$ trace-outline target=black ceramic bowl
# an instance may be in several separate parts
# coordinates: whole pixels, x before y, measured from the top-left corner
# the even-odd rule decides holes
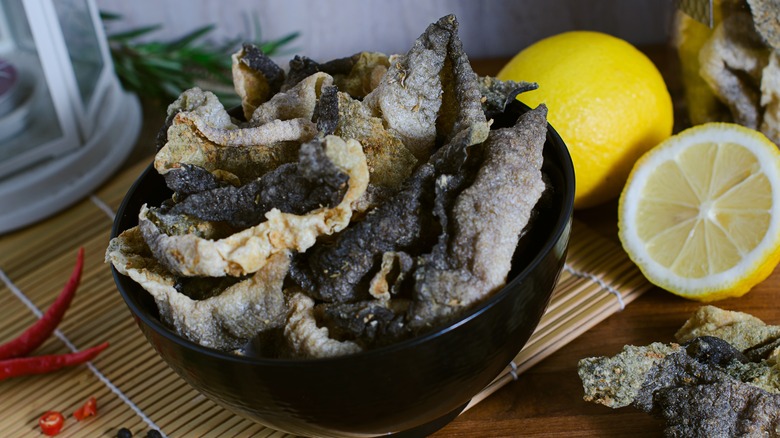
[[[138,326],[163,359],[187,382],[213,400],[236,413],[275,429],[306,436],[370,436],[394,434],[401,436],[424,436],[442,427],[458,415],[473,396],[478,393],[508,365],[525,344],[541,318],[563,265],[568,244],[573,206],[574,178],[572,163],[566,147],[550,126],[544,149],[544,169],[550,188],[533,223],[533,232],[523,238],[522,251],[518,251],[506,286],[456,322],[430,333],[389,346],[344,357],[310,360],[267,359],[235,356],[200,346],[177,335],[159,320],[156,306],[151,296],[132,280],[114,271],[115,282]],[[129,191],[118,212],[111,237],[137,224],[137,215],[143,202],[156,205],[171,195],[161,178],[150,165]],[[513,123],[524,108],[518,101],[493,126]]]

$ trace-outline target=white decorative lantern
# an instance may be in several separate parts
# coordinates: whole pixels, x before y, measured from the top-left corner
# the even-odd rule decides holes
[[[93,0],[0,0],[0,233],[21,227],[51,215],[84,197],[118,169],[134,146],[141,124],[141,109],[137,97],[123,90],[114,72],[107,43],[97,8]]]

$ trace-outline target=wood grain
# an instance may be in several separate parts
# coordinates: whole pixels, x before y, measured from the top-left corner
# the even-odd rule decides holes
[[[615,410],[582,401],[583,390],[576,369],[577,362],[584,357],[614,355],[626,344],[645,345],[655,341],[673,342],[675,332],[701,304],[682,299],[655,288],[636,300],[622,312],[613,315],[520,376],[518,380],[504,387],[435,434],[437,438],[475,436],[581,437],[585,436],[616,437],[630,436],[643,437],[662,437],[663,423],[631,407]],[[776,305],[778,288],[780,288],[780,272],[776,272],[744,297],[716,302],[718,307],[752,314],[769,323],[780,324],[780,307]]]

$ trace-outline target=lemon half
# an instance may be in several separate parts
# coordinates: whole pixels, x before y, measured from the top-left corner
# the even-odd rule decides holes
[[[700,301],[710,301],[742,295],[771,274],[780,259],[780,153],[777,147],[761,133],[739,125],[726,123],[707,123],[684,131],[668,139],[649,151],[637,161],[620,196],[618,215],[619,238],[628,255],[652,283],[680,296]]]

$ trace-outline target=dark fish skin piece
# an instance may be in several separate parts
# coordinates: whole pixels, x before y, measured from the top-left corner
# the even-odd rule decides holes
[[[322,63],[313,60],[305,56],[297,55],[289,61],[289,70],[281,87],[281,91],[285,91],[293,87],[304,79],[313,74],[319,72],[323,72],[332,76],[348,74],[355,64],[359,54],[347,57],[338,58]]]
[[[362,221],[352,225],[341,233],[334,242],[316,246],[306,253],[296,256],[291,266],[291,278],[302,288],[318,299],[328,302],[353,302],[368,298],[366,287],[357,287],[368,280],[368,275],[381,259],[383,253],[393,251],[405,251],[415,256],[428,251],[435,246],[434,253],[426,257],[427,269],[443,270],[451,268],[448,253],[448,232],[441,227],[448,227],[447,211],[457,195],[473,178],[466,173],[453,175],[438,173],[437,169],[459,172],[469,158],[468,148],[472,147],[468,129],[430,157],[430,162],[420,166],[395,196],[369,213]],[[547,126],[544,120],[545,109],[541,108],[527,117],[541,117],[538,128]]]
[[[257,107],[265,102],[279,91],[285,78],[285,73],[276,63],[263,53],[261,49],[252,44],[245,43],[240,50],[231,57],[232,61],[231,72],[232,72],[234,89],[241,98],[240,119],[249,120]]]
[[[444,206],[438,208],[439,221],[433,216],[435,183],[440,174],[458,175],[469,156],[469,148],[482,142],[488,137],[489,127],[482,111],[477,77],[471,68],[457,35],[458,23],[454,16],[448,15],[428,27],[405,57],[403,63],[409,70],[438,68],[445,84],[439,90],[417,90],[421,93],[441,94],[448,107],[441,110],[436,119],[436,130],[443,145],[426,158],[427,163],[418,167],[393,198],[378,207],[362,221],[348,228],[331,245],[319,245],[306,254],[297,256],[291,267],[291,277],[298,285],[318,299],[328,302],[351,302],[367,298],[366,288],[356,286],[367,281],[366,276],[380,262],[383,252],[406,251],[416,255],[424,248],[430,248],[440,234]],[[394,82],[390,77],[384,76],[382,88],[375,89],[373,98],[392,98],[392,94],[414,86],[411,82]],[[437,66],[417,65],[421,53],[434,52],[442,64]],[[447,190],[457,192],[468,178],[459,177],[451,178]],[[316,67],[304,59],[297,60],[303,70]],[[387,73],[406,77],[398,64]]]
[[[462,48],[462,44],[457,35],[458,21],[452,14],[430,24],[405,55],[401,55],[391,64],[379,85],[363,99],[364,103],[383,119],[386,127],[394,131],[407,147],[420,161],[425,162],[436,148],[448,143],[465,130],[470,130],[475,144],[483,142],[488,136],[489,126],[482,111],[480,89],[474,72]]]
[[[719,362],[724,357],[731,355],[737,356],[740,352],[729,345],[724,346],[719,342],[717,347],[706,339],[701,339],[687,345],[686,349],[669,355],[649,370],[644,379],[644,383],[631,404],[642,411],[651,412],[656,408],[655,393],[662,390],[682,386],[714,382],[726,378],[730,378],[715,362]],[[699,359],[688,354],[688,348],[692,351],[720,350],[720,354],[698,354]],[[712,359],[713,362],[705,362]]]
[[[515,126],[492,131],[487,141],[482,145],[484,160],[473,177],[464,179],[465,174],[442,175],[436,182],[437,198],[434,211],[443,227],[438,242],[428,253],[420,256],[415,274],[414,301],[409,313],[410,327],[415,330],[425,330],[455,316],[489,295],[506,282],[511,260],[521,234],[528,224],[530,216],[544,189],[541,173],[543,145],[547,128],[545,105],[540,106],[520,116]]]
[[[293,87],[307,77],[320,71],[320,64],[310,58],[303,56],[297,55],[289,61],[289,68],[283,84],[282,83],[281,91],[286,91]]]
[[[483,111],[487,119],[494,119],[501,116],[508,104],[515,100],[518,94],[525,92],[534,90],[538,88],[538,83],[527,82],[503,81],[493,77],[485,76],[479,78],[478,82],[480,93],[483,97],[482,106]]]
[[[405,303],[398,300],[392,302],[370,301],[351,303],[334,303],[318,305],[315,309],[317,320],[329,329],[330,336],[336,339],[348,339],[357,343],[364,349],[374,348],[395,342],[411,334],[405,328]]]
[[[445,65],[440,75],[444,75],[442,103],[439,116],[436,122],[437,135],[442,145],[451,142],[455,136],[468,128],[479,132],[479,138],[475,139],[475,143],[480,143],[487,138],[489,127],[482,108],[481,100],[482,96],[477,77],[463,48],[462,42],[458,36],[458,21],[454,15],[448,15],[440,19],[433,25],[445,30],[449,35],[446,46],[447,47]],[[450,109],[456,109],[455,113],[450,113]]]
[[[625,346],[623,353],[611,358],[591,358],[580,361],[580,375],[586,388],[586,399],[615,408],[629,405],[665,420],[664,437],[733,437],[777,437],[780,425],[780,394],[772,393],[752,383],[748,373],[748,380],[743,381],[740,370],[748,366],[770,367],[765,363],[750,362],[745,354],[724,340],[713,336],[700,336],[681,345],[655,343],[646,347]]]
[[[322,206],[332,207],[340,202],[347,188],[348,176],[334,165],[327,157],[319,139],[301,146],[298,163],[290,163],[282,165],[262,177],[240,187],[226,186],[191,194],[171,207],[168,213],[189,215],[205,221],[223,221],[237,228],[244,228],[255,225],[263,221],[265,213],[274,208],[286,213],[302,214]]]
[[[660,391],[655,396],[657,407],[656,415],[665,419],[666,425],[663,431],[665,437],[676,438],[745,437],[778,437],[780,428],[780,395],[768,393],[762,389],[731,379],[702,384],[682,386]]]
[[[175,168],[163,175],[167,186],[179,196],[186,196],[195,193],[216,189],[223,185],[218,180],[211,172],[199,166],[185,163],[183,163],[179,168]]]
[[[318,131],[323,135],[329,135],[334,133],[338,125],[339,119],[338,88],[334,86],[327,86],[322,89],[322,93],[315,106],[314,113],[312,121],[316,123]]]
[[[220,294],[229,287],[237,283],[246,279],[248,277],[236,277],[226,276],[224,277],[178,277],[174,286],[178,292],[183,294],[194,300],[204,300]]]
[[[426,227],[426,217],[421,215],[432,202],[430,191],[425,189],[432,184],[434,175],[433,165],[425,164],[421,165],[392,199],[369,212],[361,222],[355,223],[340,234],[334,243],[317,245],[304,254],[299,254],[293,261],[290,272],[291,277],[300,287],[309,292],[317,299],[329,302],[351,302],[368,298],[367,290],[356,288],[378,261],[383,252],[403,250],[418,243]]]
[[[694,339],[684,344],[687,354],[701,363],[725,367],[735,360],[742,363],[749,362],[749,359],[740,351],[727,342],[719,338],[712,336],[703,336]]]
[[[758,362],[762,360],[767,358],[772,352],[780,347],[780,338],[773,338],[775,339],[770,339],[764,343],[753,346],[747,349],[743,352],[749,361],[754,362]]]
[[[275,63],[271,58],[266,55],[256,46],[252,44],[245,43],[243,46],[243,55],[239,60],[251,69],[262,74],[265,78],[269,87],[269,94],[274,95],[279,91],[285,79],[285,75],[284,70]]]
[[[780,13],[780,4],[775,0],[747,0],[753,19],[756,30],[762,37],[765,42],[775,50],[780,50],[780,19],[777,18]]]
[[[726,354],[708,355],[714,362],[701,362],[702,356],[695,358],[683,352],[670,355],[651,370],[633,405],[643,411],[650,412],[666,421],[664,437],[752,437],[777,436],[780,425],[780,394],[773,394],[762,389],[731,377],[717,363],[732,354],[736,361],[742,354],[731,346],[731,351],[721,351]],[[713,344],[712,339],[697,338],[699,342]],[[729,350],[721,345],[712,349]]]
[[[176,112],[167,115],[165,120],[163,124],[158,131],[155,138],[155,148],[156,152],[160,151],[164,147],[168,140],[168,136],[167,132],[170,127],[173,123],[175,117],[178,112]]]

